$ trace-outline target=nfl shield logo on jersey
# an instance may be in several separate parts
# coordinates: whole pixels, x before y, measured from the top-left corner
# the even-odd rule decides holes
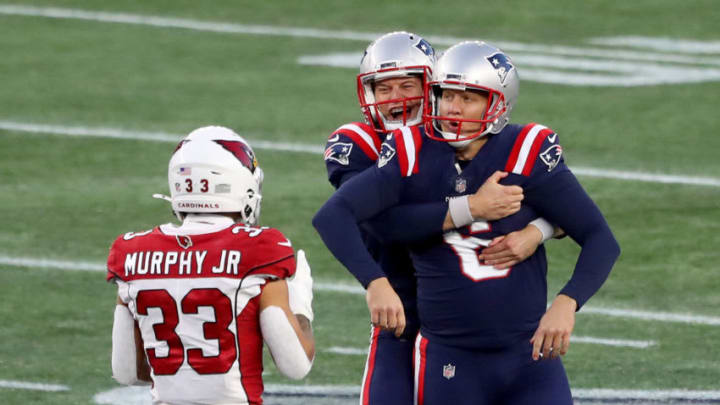
[[[552,170],[556,167],[559,162],[562,155],[562,147],[559,145],[553,145],[539,155],[541,159],[548,167],[548,172]]]
[[[461,177],[457,177],[455,181],[455,191],[458,193],[463,193],[466,191],[467,187],[467,180]]]
[[[339,142],[329,146],[326,150],[324,156],[324,160],[328,161],[329,160],[335,161],[343,165],[349,165],[349,156],[352,150],[353,143],[345,143]]]
[[[449,380],[455,376],[455,366],[450,363],[448,364],[443,366],[443,377]]]

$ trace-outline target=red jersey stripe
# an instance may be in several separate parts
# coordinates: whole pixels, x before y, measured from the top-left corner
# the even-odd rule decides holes
[[[530,123],[524,127],[520,133],[517,137],[514,145],[511,152],[505,168],[505,172],[512,172],[517,162],[520,152],[521,148],[528,133],[537,123]]]
[[[534,166],[539,153],[540,148],[545,140],[549,135],[553,133],[552,129],[546,128],[539,132],[533,143],[529,153],[522,171],[522,176],[529,176]]]
[[[365,154],[370,158],[374,160],[378,159],[381,144],[381,140],[376,132],[370,127],[364,124],[356,123],[352,123],[341,126],[333,134],[341,134],[351,138],[354,143],[358,145]]]
[[[370,392],[370,388],[374,371],[375,359],[377,348],[377,342],[380,330],[380,328],[373,326],[371,330],[371,343],[363,379],[363,386],[361,396],[361,405],[369,405]]]
[[[398,160],[401,176],[406,177],[408,174],[408,169],[409,165],[407,149],[405,143],[406,139],[403,134],[402,130],[397,130],[393,134],[396,141]]]

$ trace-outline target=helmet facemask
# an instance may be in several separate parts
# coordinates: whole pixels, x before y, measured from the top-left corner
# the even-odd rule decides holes
[[[422,89],[430,76],[431,72],[428,66],[410,66],[402,68],[390,68],[358,75],[357,80],[357,89],[360,106],[366,121],[378,132],[388,132],[401,127],[417,125],[422,122],[422,116],[425,105],[425,95]],[[416,77],[420,79],[422,87],[419,96],[395,98],[381,101],[377,101],[375,93],[376,84],[388,79],[405,78],[407,77]],[[401,104],[393,108],[402,111],[398,117],[386,117],[381,110],[389,104]],[[414,114],[410,115],[411,108],[418,108]]]
[[[423,38],[415,34],[401,31],[386,34],[373,41],[366,49],[360,62],[360,70],[357,79],[357,93],[362,112],[367,123],[379,132],[388,132],[404,126],[419,125],[422,121],[422,114],[424,107],[424,94],[423,89],[430,77],[435,60],[435,52],[431,45]],[[393,94],[379,93],[375,90],[382,81],[390,79],[398,79],[413,77],[419,78],[420,84],[417,94],[412,90],[401,87],[399,97]],[[389,108],[389,104],[398,104],[392,106],[392,110],[398,110],[396,116],[384,115],[381,110]],[[411,113],[412,108],[417,108],[417,112]],[[383,100],[387,97],[394,97],[393,99]],[[380,96],[381,102],[376,96]]]
[[[464,147],[474,140],[486,135],[500,133],[509,121],[511,112],[516,103],[519,91],[519,79],[514,62],[498,48],[484,42],[476,41],[465,41],[448,48],[436,61],[431,81],[426,85],[425,94],[428,101],[423,116],[428,135],[432,139],[448,142],[454,147],[459,148]],[[463,108],[463,114],[470,113],[474,115],[472,119],[444,116],[439,112],[440,97],[445,89],[460,91],[475,91],[483,93],[487,98],[487,103],[482,114]],[[468,125],[480,125],[477,130],[467,131]],[[452,130],[448,130],[448,122],[458,123],[452,126]],[[434,129],[442,135],[438,136]]]
[[[426,127],[426,132],[430,138],[444,142],[448,142],[457,149],[465,146],[474,140],[490,133],[497,133],[505,126],[507,109],[503,94],[487,87],[454,81],[432,81],[425,86],[425,96],[428,101],[423,114],[423,121]],[[439,104],[444,89],[482,93],[488,99],[481,117],[476,119],[446,116],[440,115]],[[467,128],[468,124],[481,124],[479,129],[469,134],[463,134],[463,127]],[[451,131],[443,130],[442,121],[456,123],[457,127]],[[433,134],[432,126],[443,136],[439,138]]]

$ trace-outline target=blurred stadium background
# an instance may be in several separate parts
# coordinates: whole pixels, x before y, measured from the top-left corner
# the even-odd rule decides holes
[[[167,190],[166,163],[177,139],[196,127],[215,123],[230,127],[252,141],[266,174],[262,223],[285,231],[297,248],[306,249],[315,277],[317,356],[312,374],[302,382],[287,381],[266,361],[267,403],[356,403],[369,329],[364,299],[358,285],[329,254],[309,224],[313,214],[331,193],[321,156],[325,138],[340,124],[361,119],[355,93],[356,65],[365,46],[381,33],[402,29],[422,34],[440,50],[462,39],[484,39],[499,45],[514,59],[521,77],[521,95],[513,122],[541,122],[560,133],[567,161],[605,214],[624,250],[607,284],[578,315],[574,341],[565,361],[577,403],[720,403],[720,123],[720,6],[713,0],[572,1],[545,0],[425,2],[341,1],[146,1],[34,0],[0,4],[0,400],[2,404],[91,404],[150,403],[147,388],[126,389],[110,379],[110,335],[115,289],[104,281],[103,265],[109,245],[117,234],[174,220],[167,205],[149,195]],[[569,276],[578,250],[570,239],[549,242],[549,293],[554,295]]]

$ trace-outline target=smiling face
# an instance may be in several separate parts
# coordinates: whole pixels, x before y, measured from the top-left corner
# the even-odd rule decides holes
[[[422,107],[423,87],[423,83],[420,77],[414,76],[407,76],[403,77],[390,78],[376,82],[373,91],[379,112],[383,115],[384,119],[388,121],[398,121],[405,122],[417,116]]]
[[[442,94],[438,102],[438,112],[440,116],[450,118],[456,118],[460,120],[483,120],[487,108],[488,98],[486,94],[478,91],[466,91],[451,89],[443,89]],[[442,131],[454,133],[460,136],[468,136],[482,130],[484,124],[480,122],[462,122],[443,119],[438,121]]]

